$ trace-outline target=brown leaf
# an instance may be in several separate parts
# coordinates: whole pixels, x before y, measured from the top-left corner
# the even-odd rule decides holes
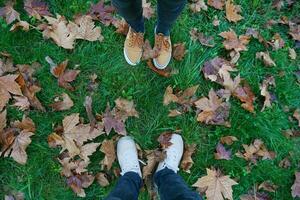
[[[256,187],[253,191],[253,189],[249,191],[248,190],[248,194],[245,194],[240,196],[240,200],[271,200],[271,199],[267,193],[261,192],[257,192],[257,191]]]
[[[159,135],[161,136],[159,136],[157,141],[158,141],[162,149],[165,149],[172,145],[172,143],[170,141],[172,137],[172,132],[164,132]]]
[[[11,94],[16,95],[23,96],[22,92],[19,85],[17,84],[15,80],[17,79],[18,75],[14,75],[8,74],[10,75],[2,76],[0,78],[0,110],[4,110],[3,109],[6,105],[11,97]]]
[[[58,146],[63,146],[65,143],[64,139],[59,135],[55,133],[53,133],[47,136],[49,137],[47,139],[49,147],[54,148]]]
[[[229,102],[223,102],[221,98],[218,97],[213,89],[211,89],[209,93],[209,97],[203,97],[199,99],[199,100],[195,102],[195,106],[197,107],[199,113],[197,117],[197,121],[209,124],[221,125],[230,126],[230,122],[227,121],[229,116],[229,112],[230,106]]]
[[[21,28],[22,30],[26,32],[30,30],[29,29],[30,24],[28,22],[24,21],[20,21],[16,23],[10,28],[10,31],[15,31]]]
[[[49,9],[47,3],[39,0],[25,0],[24,4],[24,8],[29,15],[30,16],[32,16],[38,19],[39,20],[41,20],[41,17],[44,16],[52,16],[52,15],[49,11]]]
[[[88,14],[91,15],[94,20],[98,20],[106,26],[108,26],[115,21],[112,15],[115,10],[115,8],[114,7],[110,5],[106,5],[104,4],[104,0],[102,0],[95,4],[92,3],[89,11]]]
[[[205,0],[198,0],[195,2],[190,4],[190,6],[189,6],[191,11],[194,13],[200,12],[201,10],[205,10],[205,11],[207,10],[207,6],[204,1]]]
[[[96,120],[93,114],[92,109],[92,98],[91,96],[87,96],[86,95],[84,104],[86,111],[87,115],[90,122],[91,131],[95,128],[96,124]]]
[[[79,153],[80,158],[84,160],[84,162],[89,163],[90,160],[89,157],[90,156],[93,154],[100,145],[102,143],[96,143],[90,142],[92,143],[88,143],[80,147],[80,155]]]
[[[16,66],[15,68],[13,62],[13,61],[10,55],[3,55],[3,58],[0,58],[0,76],[2,76],[6,73],[13,72],[17,70]],[[0,53],[2,53],[1,51]]]
[[[294,49],[290,48],[288,49],[289,51],[289,56],[292,60],[296,60],[297,56],[296,51]]]
[[[74,175],[68,178],[67,181],[67,185],[71,187],[71,188],[77,195],[77,196],[81,197],[85,197],[86,196],[85,192],[83,188],[88,188],[93,182],[95,177],[87,173],[86,173],[79,175]]]
[[[277,50],[283,48],[285,44],[285,42],[281,37],[279,33],[276,33],[273,37],[273,39],[269,42],[267,43],[270,44],[273,48],[273,50]]]
[[[107,177],[105,173],[100,172],[96,174],[96,179],[99,184],[101,187],[105,187],[109,185],[110,184]]]
[[[123,35],[126,36],[129,30],[129,26],[125,20],[123,19],[116,19],[113,23],[114,27],[115,25],[116,30],[115,32]]]
[[[212,36],[206,36],[201,32],[198,31],[197,28],[194,28],[190,31],[191,39],[194,41],[198,40],[202,45],[210,47],[214,47],[215,45],[215,44],[214,40]]]
[[[169,110],[168,118],[169,117],[175,117],[183,114],[183,113],[175,109],[171,110]]]
[[[300,41],[300,25],[296,25],[298,24],[294,25],[289,25],[290,31],[289,33],[295,41]]]
[[[102,143],[101,148],[100,146],[100,151],[104,153],[105,155],[104,159],[102,160],[100,164],[105,167],[106,167],[107,170],[110,170],[112,166],[112,165],[116,158],[115,149],[114,141],[112,140],[107,140],[105,139]]]
[[[109,134],[113,128],[114,130],[114,131],[121,135],[126,135],[127,133],[124,122],[120,119],[117,119],[114,114],[110,109],[109,105],[108,105],[104,114],[103,115],[103,121],[105,129],[106,134],[109,135]]]
[[[268,92],[268,88],[271,86],[275,86],[273,87],[277,86],[275,84],[275,80],[273,76],[270,76],[263,80],[263,81],[262,85],[260,87],[261,91],[261,95],[265,97],[265,99],[263,107],[261,111],[265,111],[263,110],[267,107],[271,107],[272,100],[273,100],[271,95],[269,91]]]
[[[95,27],[95,25],[93,21],[91,16],[87,15],[81,15],[75,17],[75,23],[71,22],[68,24],[68,28],[71,33],[74,34],[76,39],[79,39],[91,41],[103,41],[104,37],[101,34],[101,28],[99,27]]]
[[[154,10],[151,6],[151,2],[147,2],[146,0],[142,0],[143,16],[147,19],[151,19],[149,18],[153,17],[154,13]]]
[[[235,136],[224,136],[226,137],[221,137],[220,142],[223,144],[232,145],[235,141],[239,141],[238,140]]]
[[[59,64],[58,65],[53,62],[51,58],[47,56],[45,59],[50,65],[50,71],[57,79],[58,77],[58,84],[59,86],[69,90],[72,91],[73,91],[76,89],[72,86],[71,86],[70,82],[74,81],[79,73],[80,73],[80,70],[66,70],[66,68],[68,64],[68,60],[66,60]]]
[[[164,160],[166,153],[156,149],[154,150],[146,150],[147,165],[144,166],[142,170],[143,177],[144,179],[153,173],[154,170],[157,165],[160,161]]]
[[[7,122],[6,115],[7,117],[7,112],[5,108],[4,110],[0,112],[0,134],[6,126]]]
[[[269,54],[269,52],[257,52],[256,54],[256,58],[259,59],[261,59],[264,63],[265,65],[269,67],[276,66],[275,62],[272,60]]]
[[[270,181],[265,181],[261,183],[258,187],[258,189],[262,189],[269,192],[275,192],[277,190],[278,186],[274,184]]]
[[[226,14],[226,18],[231,22],[235,22],[235,23],[243,19],[243,18],[239,13],[241,12],[241,8],[240,5],[234,5],[232,0],[226,0],[225,8]]]
[[[119,98],[115,100],[116,108],[117,109],[116,116],[124,121],[126,121],[128,117],[139,117],[139,115],[135,108],[135,105],[133,101],[129,101],[125,99],[121,98]]]
[[[13,7],[15,2],[13,1],[7,1],[7,4],[6,2],[5,7],[0,8],[0,17],[3,17],[6,21],[7,24],[11,24],[13,21],[18,20],[20,21],[20,15],[16,10],[15,11]]]
[[[187,144],[186,146],[185,144],[185,149],[181,163],[181,167],[185,172],[190,173],[190,170],[194,163],[193,159],[192,161],[192,156],[194,153],[196,149],[196,144]]]
[[[207,188],[206,191],[206,196],[208,200],[221,200],[226,199],[233,200],[232,193],[232,186],[239,184],[233,180],[228,176],[222,176],[220,172],[213,169],[206,169],[207,171],[207,175],[202,177],[198,179],[196,183],[193,184],[193,187],[202,188]]]
[[[53,103],[48,106],[52,107],[53,110],[57,111],[61,111],[68,110],[72,107],[73,107],[74,104],[72,100],[67,93],[62,93],[60,97],[61,97],[62,100],[59,100],[54,103]]]
[[[30,105],[30,103],[27,97],[23,96],[13,96],[13,97],[15,101],[13,105],[14,106],[18,107],[21,111],[25,111],[25,110],[29,109]]]
[[[166,89],[165,93],[164,94],[163,105],[166,105],[164,106],[168,105],[173,102],[178,102],[178,98],[177,96],[173,94],[173,88],[169,85]]]
[[[246,81],[243,81],[241,86],[237,87],[233,93],[233,96],[237,97],[241,102],[243,102],[241,106],[246,110],[248,110],[250,112],[254,112],[254,105],[253,105],[255,98],[254,94],[251,89],[249,85]]]
[[[300,126],[300,109],[296,109],[293,114],[293,116],[296,120],[297,118],[299,128]]]
[[[292,194],[293,198],[298,197],[300,197],[300,172],[295,172],[295,181],[291,188],[292,190]]]
[[[159,52],[157,48],[152,48],[150,43],[148,39],[146,39],[143,45],[143,51],[142,60],[148,60],[154,58],[156,58],[159,54]]]
[[[231,29],[229,30],[231,31],[226,31],[219,34],[219,35],[225,39],[225,41],[223,41],[223,46],[224,44],[225,49],[230,50],[235,50],[236,52],[243,51],[247,50],[247,49],[246,45],[249,43],[250,37],[245,35],[241,35],[238,37],[235,32]]]
[[[185,55],[187,52],[185,48],[185,43],[177,43],[173,45],[172,54],[172,55],[174,59],[179,61],[183,60]]]
[[[147,64],[148,67],[153,71],[159,75],[167,78],[171,76],[172,74],[172,72],[170,68],[168,67],[162,70],[163,69],[160,69],[156,68],[152,62],[152,60],[150,59],[148,59]]]
[[[284,159],[280,161],[279,166],[279,167],[287,169],[285,168],[287,168],[291,167],[291,163],[288,157],[285,157]]]
[[[208,5],[220,10],[223,10],[223,8],[225,4],[225,0],[208,0],[207,3]]]
[[[220,143],[219,142],[216,148],[216,153],[214,155],[215,159],[218,160],[224,159],[225,160],[231,160],[231,150],[226,150],[226,148]]]

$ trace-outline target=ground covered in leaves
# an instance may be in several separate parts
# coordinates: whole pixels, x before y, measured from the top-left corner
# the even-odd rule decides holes
[[[153,48],[153,30],[156,18],[153,8],[156,2],[143,1],[147,32],[142,63],[136,67],[128,66],[123,57],[124,34],[129,30],[125,23],[115,12],[109,1],[82,1],[51,0],[47,1],[28,0],[15,2],[0,0],[0,180],[0,199],[103,199],[115,184],[120,173],[115,154],[115,144],[121,135],[131,135],[137,143],[145,185],[139,199],[155,199],[151,177],[158,161],[164,158],[164,149],[170,145],[170,132],[176,132],[183,136],[186,148],[179,172],[187,182],[209,200],[236,199],[246,200],[291,199],[300,197],[300,49],[300,2],[295,0],[252,1],[248,0],[198,0],[190,2],[172,29],[173,60],[167,70],[163,71],[154,69],[150,59],[158,55]]]

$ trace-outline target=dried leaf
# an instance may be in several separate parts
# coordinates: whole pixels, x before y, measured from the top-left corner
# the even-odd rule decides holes
[[[110,184],[107,177],[105,173],[100,172],[96,174],[96,179],[99,184],[101,187],[105,187],[109,185]]]
[[[214,47],[215,45],[215,44],[214,40],[212,36],[206,36],[201,32],[200,32],[195,28],[194,28],[190,31],[191,39],[194,41],[198,40],[202,45],[210,47]]]
[[[144,166],[142,170],[143,177],[144,179],[152,174],[155,168],[159,162],[165,159],[166,155],[166,153],[158,150],[157,149],[155,150],[146,150],[147,165]]]
[[[5,56],[6,55],[2,55],[5,57],[4,58],[0,58],[0,76],[2,76],[6,73],[13,72],[17,70],[16,66],[15,68],[13,62],[13,61],[10,55]],[[1,51],[0,53],[2,53]]]
[[[220,10],[223,10],[223,8],[225,4],[225,0],[208,0],[207,3],[208,5]]]
[[[290,48],[288,49],[289,51],[289,56],[292,60],[296,60],[297,56],[296,51],[294,49]]]
[[[273,101],[272,96],[268,90],[269,86],[275,86],[273,87],[277,86],[275,84],[275,80],[273,76],[270,76],[263,80],[263,81],[262,85],[260,87],[261,91],[261,95],[265,97],[265,99],[263,107],[261,111],[265,111],[263,110],[267,107],[271,107],[272,99]]]
[[[26,32],[29,31],[30,25],[28,22],[24,21],[20,21],[16,23],[11,27],[10,31],[15,31],[21,28],[22,30]]]
[[[221,137],[220,142],[223,144],[232,145],[235,141],[239,141],[238,140],[235,136],[224,136],[226,137]]]
[[[104,153],[105,155],[104,159],[101,161],[101,165],[103,165],[108,170],[110,170],[112,166],[112,165],[116,158],[114,142],[113,140],[107,140],[105,139],[102,143],[101,148],[100,146],[100,151]]]
[[[207,200],[221,200],[226,199],[233,200],[232,193],[232,186],[239,184],[233,180],[228,176],[222,176],[220,172],[213,169],[212,170],[208,169],[206,169],[207,171],[207,175],[201,178],[199,178],[197,182],[193,184],[193,186],[201,189],[202,188],[207,188],[205,193],[206,193]]]
[[[114,115],[114,114],[110,109],[109,105],[108,105],[104,114],[103,115],[103,121],[105,129],[106,134],[108,135],[111,131],[113,128],[114,130],[114,131],[121,135],[126,135],[127,133],[124,122],[120,119],[117,119]]]
[[[77,195],[77,196],[81,197],[85,197],[86,196],[85,192],[83,188],[88,188],[93,182],[95,177],[87,173],[86,173],[79,175],[74,175],[68,178],[67,181],[67,185],[71,187],[71,188]]]
[[[185,55],[187,52],[185,48],[185,43],[177,43],[173,45],[172,54],[172,55],[174,59],[179,61],[183,60]]]
[[[256,58],[259,59],[261,59],[264,63],[265,65],[269,67],[276,66],[275,62],[272,60],[269,54],[269,52],[257,52],[256,54]]]
[[[53,133],[49,135],[47,139],[49,147],[54,148],[58,146],[63,146],[65,143],[64,139],[59,135],[55,133]]]
[[[273,38],[270,43],[269,41],[268,44],[270,44],[273,48],[273,50],[277,50],[283,48],[285,44],[285,42],[281,37],[279,33],[276,33],[273,37]]]
[[[5,7],[0,8],[0,17],[3,17],[6,21],[7,24],[11,24],[13,21],[18,20],[20,21],[20,15],[16,10],[15,11],[13,7],[15,2],[13,1],[7,1],[7,4],[6,2]]]
[[[149,18],[153,17],[154,13],[154,10],[151,6],[151,2],[147,2],[146,0],[142,0],[143,16],[147,19],[151,19]]]
[[[161,136],[159,136],[157,141],[158,141],[162,149],[165,149],[172,145],[172,143],[170,141],[172,137],[172,132],[164,132],[159,135]]]
[[[169,117],[175,117],[183,114],[183,113],[175,109],[171,110],[169,110],[168,118]]]
[[[147,66],[153,71],[159,75],[167,78],[171,76],[172,74],[172,72],[170,68],[168,67],[167,67],[164,69],[163,70],[161,69],[156,68],[152,62],[152,61],[150,58],[147,62]]]
[[[115,32],[123,35],[126,36],[129,30],[129,26],[125,20],[123,19],[119,20],[121,19],[116,19],[115,21],[114,19],[113,25],[115,26],[116,30]]]
[[[293,198],[300,197],[300,172],[295,172],[295,181],[291,188],[292,190],[292,194]]]
[[[274,184],[270,181],[265,181],[261,183],[258,187],[258,189],[262,189],[269,192],[275,192],[277,190],[278,186]]]
[[[91,131],[95,128],[96,124],[96,120],[93,114],[92,109],[92,97],[88,96],[87,97],[86,95],[84,104],[86,111],[87,115],[90,122],[91,130]]]
[[[299,128],[300,126],[300,109],[296,109],[293,114],[293,116],[296,120],[297,118]]]
[[[143,49],[142,60],[148,60],[154,58],[156,58],[159,54],[159,52],[157,48],[152,48],[150,43],[148,39],[146,39],[143,45]]]
[[[62,93],[61,98],[62,99],[60,102],[60,100],[56,102],[49,105],[53,110],[57,111],[61,111],[68,110],[72,107],[73,107],[74,104],[72,100],[69,96],[68,94],[64,93]]]
[[[279,167],[287,169],[285,168],[287,168],[291,167],[291,163],[288,157],[285,157],[284,159],[280,161],[279,166]]]
[[[41,20],[41,17],[44,16],[52,16],[52,15],[49,11],[49,9],[47,3],[39,0],[25,0],[24,3],[24,8],[29,15],[30,16],[37,18],[39,20]]]
[[[198,0],[195,2],[190,4],[190,6],[189,6],[191,11],[194,13],[200,12],[201,10],[205,10],[205,11],[207,10],[207,6],[204,1],[205,0]]]
[[[215,159],[218,160],[224,159],[225,160],[231,160],[231,150],[226,150],[226,148],[220,143],[219,142],[216,148],[216,153],[214,155]]]
[[[194,153],[196,149],[196,144],[187,144],[186,146],[185,144],[185,149],[181,163],[181,167],[185,172],[190,173],[190,170],[194,163],[193,159],[192,161],[192,156]]]
[[[226,0],[225,8],[226,14],[226,18],[231,22],[235,22],[235,23],[243,19],[243,18],[239,13],[241,12],[241,8],[240,5],[234,5],[232,0]]]
[[[89,11],[88,14],[91,15],[94,20],[98,20],[106,26],[108,26],[115,21],[112,15],[115,10],[115,9],[113,6],[107,5],[104,4],[104,0],[102,0],[95,4],[92,3]]]
[[[223,46],[224,44],[225,49],[230,50],[235,50],[236,52],[248,50],[246,46],[249,42],[250,37],[245,35],[241,35],[238,37],[235,32],[231,29],[229,30],[231,31],[226,31],[219,34],[219,35],[225,39],[225,41],[223,41]]]
[[[165,93],[164,94],[163,105],[166,105],[164,106],[168,105],[173,102],[178,102],[178,98],[177,96],[173,94],[173,88],[169,85],[166,89]]]

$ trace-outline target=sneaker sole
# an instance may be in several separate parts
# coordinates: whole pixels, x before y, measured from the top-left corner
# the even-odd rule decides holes
[[[131,62],[127,55],[125,51],[125,47],[123,50],[123,52],[124,56],[127,63],[132,66],[136,66],[140,61],[136,63]]]

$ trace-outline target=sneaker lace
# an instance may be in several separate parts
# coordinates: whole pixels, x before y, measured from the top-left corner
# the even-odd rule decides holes
[[[142,48],[143,44],[143,33],[133,32],[135,31],[130,31],[129,40],[129,46],[132,47],[138,46],[138,47]]]
[[[167,37],[166,37],[162,34],[160,33],[156,35],[156,45],[155,45],[157,49],[162,50],[168,50],[170,48],[170,44]]]

